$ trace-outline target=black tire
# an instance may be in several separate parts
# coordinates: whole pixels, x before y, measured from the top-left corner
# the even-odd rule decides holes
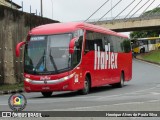
[[[117,87],[122,88],[124,85],[124,73],[122,72],[121,74],[120,81],[121,82],[117,83]]]
[[[41,92],[44,97],[51,97],[52,93],[53,92]]]
[[[143,49],[140,49],[140,53],[145,53],[145,48],[141,48]]]
[[[80,92],[80,94],[85,95],[89,93],[90,89],[90,84],[91,84],[89,79],[86,75],[84,83],[84,88],[78,92]]]
[[[124,85],[124,73],[123,72],[121,73],[120,82],[119,83],[113,84],[112,83],[112,87],[117,88],[122,88]]]

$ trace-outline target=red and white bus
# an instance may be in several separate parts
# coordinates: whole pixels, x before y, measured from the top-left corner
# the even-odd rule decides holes
[[[41,92],[43,96],[47,97],[51,96],[53,91],[79,91],[83,94],[87,94],[89,92],[90,88],[109,84],[115,86],[122,87],[125,81],[131,80],[132,76],[132,54],[131,49],[130,42],[126,36],[98,26],[85,23],[77,22],[79,23],[60,23],[43,25],[35,28],[30,31],[28,35],[27,40],[16,45],[16,52],[17,58],[20,54],[20,47],[25,44],[24,57],[24,87],[26,92]]]

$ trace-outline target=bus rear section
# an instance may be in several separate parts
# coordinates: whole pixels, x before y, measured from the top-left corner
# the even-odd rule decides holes
[[[45,25],[32,29],[29,33],[26,41],[17,44],[16,51],[16,55],[19,56],[20,52],[19,50],[22,45],[25,45],[24,56],[24,87],[26,92],[41,92],[43,96],[47,97],[51,96],[53,91],[80,91],[81,94],[87,94],[91,87],[100,86],[108,84],[115,86],[123,87],[124,81],[130,81],[132,77],[132,55],[130,46],[130,42],[127,37],[106,29],[97,26],[84,23],[60,23],[56,24],[51,24]]]
[[[86,30],[86,38],[85,42],[84,55],[82,61],[85,71],[88,71],[89,77],[89,79],[91,75],[91,85],[92,87],[110,84],[110,85],[122,87],[125,81],[127,81],[131,80],[132,76],[132,57],[130,41],[125,37],[123,36],[119,36],[116,34],[112,33],[112,34],[91,30]]]

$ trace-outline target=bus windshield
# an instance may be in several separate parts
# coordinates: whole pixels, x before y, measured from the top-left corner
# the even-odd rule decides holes
[[[68,48],[69,48],[69,43],[72,37],[72,33],[68,33],[66,34],[51,35],[45,36],[31,36],[30,41],[26,44],[25,48],[24,71],[25,73],[34,74],[54,74],[66,71],[71,67],[71,60]]]

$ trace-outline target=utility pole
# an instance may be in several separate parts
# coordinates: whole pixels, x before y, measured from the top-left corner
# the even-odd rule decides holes
[[[43,17],[43,9],[42,0],[41,1],[41,17]]]

